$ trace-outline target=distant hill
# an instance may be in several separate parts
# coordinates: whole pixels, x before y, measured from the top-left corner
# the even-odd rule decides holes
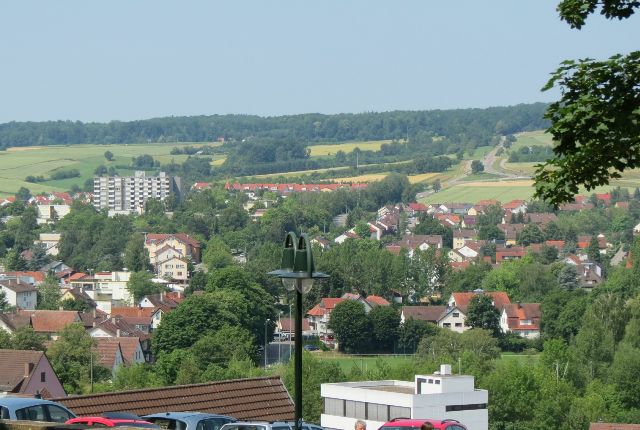
[[[228,140],[240,140],[250,138],[294,139],[309,142],[341,142],[353,140],[361,141],[412,138],[421,134],[436,136],[446,136],[453,142],[463,145],[470,141],[474,147],[488,144],[491,138],[497,134],[503,135],[546,128],[549,124],[542,118],[548,104],[536,103],[504,107],[494,107],[482,109],[462,109],[448,110],[373,112],[354,114],[337,114],[333,115],[311,114],[271,117],[244,115],[223,115],[158,118],[126,122],[114,121],[107,123],[83,123],[78,121],[14,122],[0,124],[0,146],[5,148],[27,146],[83,144],[113,144],[159,142],[210,142],[222,137]]]

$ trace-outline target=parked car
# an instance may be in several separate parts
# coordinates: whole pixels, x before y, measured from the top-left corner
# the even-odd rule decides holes
[[[318,351],[320,348],[318,346],[311,344],[307,344],[306,346],[305,344],[303,348],[308,351]]]
[[[232,417],[223,415],[194,412],[168,412],[153,414],[143,416],[142,419],[150,422],[165,430],[219,430],[224,424],[237,421]]]
[[[422,423],[429,422],[433,425],[434,430],[467,430],[467,428],[457,420],[449,419],[442,420],[426,419],[415,419],[397,418],[390,421],[381,426],[378,430],[420,430]]]
[[[315,424],[309,423],[303,421],[302,424],[302,430],[324,430],[324,428],[320,426]],[[295,430],[295,422],[291,421],[286,422],[288,423],[293,430]]]
[[[64,423],[70,419],[76,417],[74,413],[62,405],[58,403],[42,399],[25,397],[15,397],[10,396],[6,397],[0,397],[0,419],[38,421]]]
[[[144,420],[138,416],[133,414],[116,412],[117,413],[105,413],[100,416],[82,417],[73,418],[67,421],[66,424],[82,424],[87,426],[104,427],[118,427],[122,426],[139,428],[160,429],[158,425],[152,423]]]
[[[220,430],[293,430],[289,423],[285,422],[273,422],[257,421],[243,422],[237,421],[239,422],[229,423],[224,425]]]

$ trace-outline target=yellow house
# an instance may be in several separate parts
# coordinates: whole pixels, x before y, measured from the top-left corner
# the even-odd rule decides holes
[[[177,281],[186,281],[188,278],[188,272],[187,267],[188,263],[186,259],[182,259],[177,257],[173,257],[173,258],[157,263],[157,271],[158,275],[163,277],[169,279]]]
[[[148,233],[145,238],[145,248],[148,250],[151,264],[156,266],[161,257],[158,254],[170,248],[174,250],[183,257],[189,259],[196,264],[200,262],[200,253],[201,247],[199,242],[188,235],[183,233],[161,234]]]

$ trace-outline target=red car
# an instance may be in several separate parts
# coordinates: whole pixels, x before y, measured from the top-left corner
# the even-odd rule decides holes
[[[79,417],[70,419],[64,424],[80,424],[95,427],[120,427],[124,426],[129,427],[155,429],[160,429],[159,426],[148,421],[143,420],[134,415],[126,414],[112,414],[114,415],[105,414],[104,416],[86,417]]]
[[[449,419],[442,420],[426,419],[417,419],[397,418],[386,423],[379,428],[379,430],[420,430],[423,423],[428,422],[432,424],[435,430],[467,430],[467,428],[457,420]]]

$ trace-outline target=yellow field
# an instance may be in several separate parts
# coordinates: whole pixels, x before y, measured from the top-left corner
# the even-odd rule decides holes
[[[382,172],[384,173],[379,173],[362,175],[349,177],[339,178],[334,179],[334,181],[339,182],[372,182],[381,180],[388,176],[390,172]],[[437,173],[424,173],[426,174],[414,175],[408,175],[409,182],[413,184],[426,181],[431,179],[437,176]]]
[[[334,156],[338,151],[342,151],[345,153],[351,153],[356,147],[363,151],[369,150],[372,151],[378,151],[382,144],[391,143],[391,140],[381,140],[379,141],[371,141],[353,142],[338,144],[325,144],[309,146],[310,152],[310,156]]]
[[[226,160],[226,157],[220,157],[222,158],[214,159],[214,160],[211,164],[214,166],[219,166],[223,164]]]

